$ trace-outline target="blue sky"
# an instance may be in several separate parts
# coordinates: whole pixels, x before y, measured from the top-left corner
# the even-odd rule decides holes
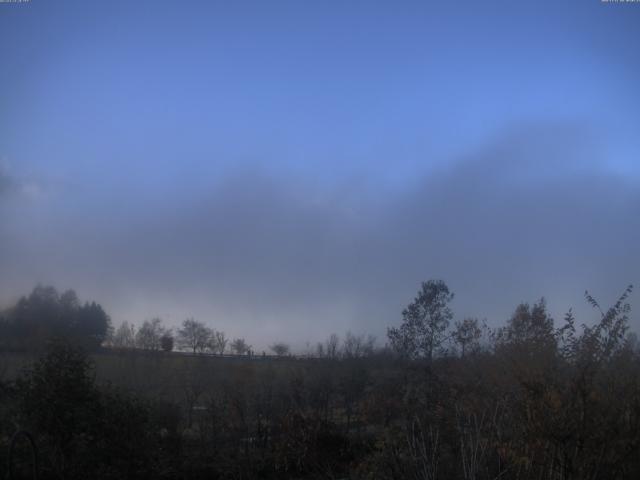
[[[563,2],[328,2],[90,2],[33,0],[24,4],[0,4],[0,163],[5,180],[0,237],[3,298],[7,301],[39,281],[77,288],[81,295],[102,300],[115,318],[137,321],[158,313],[176,322],[188,314],[236,328],[241,335],[256,330],[265,338],[289,334],[289,341],[302,341],[312,323],[314,336],[343,328],[383,332],[424,279],[442,275],[458,293],[460,312],[503,319],[517,302],[547,295],[558,311],[578,300],[584,288],[600,288],[606,300],[637,278],[638,256],[632,245],[638,230],[637,210],[640,143],[640,4],[605,4],[595,0]],[[530,244],[527,234],[504,246],[503,235],[528,216],[526,231],[550,230],[553,241]],[[619,235],[610,237],[588,232],[600,214]],[[590,238],[580,249],[559,221]],[[515,260],[533,270],[528,274],[509,271]],[[472,226],[477,243],[461,240]],[[185,241],[179,229],[200,240]],[[546,199],[528,202],[531,192]]]

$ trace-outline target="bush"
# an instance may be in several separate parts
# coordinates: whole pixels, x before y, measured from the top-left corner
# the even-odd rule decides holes
[[[40,359],[16,381],[16,394],[19,422],[22,427],[33,433],[41,453],[43,475],[70,479],[99,478],[146,478],[157,472],[158,460],[160,453],[160,427],[152,421],[152,405],[112,388],[99,388],[95,383],[92,364],[83,351],[76,347],[63,344],[55,344],[50,346],[46,354]]]

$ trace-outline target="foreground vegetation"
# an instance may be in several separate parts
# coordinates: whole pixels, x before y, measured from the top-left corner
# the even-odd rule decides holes
[[[12,464],[16,475],[27,474],[33,463],[27,436],[16,437],[11,460],[7,458],[12,436],[20,429],[30,433],[38,453],[40,478],[329,479],[640,479],[640,352],[634,335],[628,334],[629,290],[607,311],[587,294],[600,319],[594,325],[578,327],[571,312],[557,325],[548,315],[544,303],[518,306],[505,326],[491,331],[470,318],[450,325],[453,315],[448,306],[452,296],[442,282],[427,282],[404,312],[401,325],[388,329],[391,348],[354,355],[327,355],[313,359],[242,357],[185,356],[159,351],[104,351],[87,355],[78,344],[54,343],[34,362],[5,375],[0,385],[0,469]],[[3,357],[13,362],[27,354],[16,353]]]

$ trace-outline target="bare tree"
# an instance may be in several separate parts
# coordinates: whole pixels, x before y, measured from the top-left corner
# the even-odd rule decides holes
[[[344,338],[343,347],[343,356],[346,358],[357,358],[362,356],[363,347],[364,341],[364,335],[354,335],[351,331],[347,331]]]
[[[232,351],[238,355],[248,354],[251,350],[251,346],[247,344],[244,338],[235,338],[230,345]]]
[[[191,350],[194,353],[203,352],[208,346],[212,333],[212,331],[202,323],[192,318],[184,320],[181,328],[178,331],[178,345],[182,348]]]
[[[339,335],[332,333],[326,342],[326,346],[325,350],[326,352],[326,356],[333,359],[337,358],[339,354],[340,340]]]
[[[284,356],[289,354],[290,352],[290,346],[287,344],[283,342],[277,342],[275,343],[269,347],[277,356]]]
[[[161,349],[160,340],[166,331],[162,324],[162,320],[157,317],[150,320],[145,320],[143,324],[136,334],[135,341],[137,347],[140,348],[150,350],[157,350]]]
[[[342,353],[345,358],[358,358],[372,355],[375,349],[376,337],[371,335],[358,334],[360,335],[353,334],[351,331],[347,331],[343,344]]]
[[[125,321],[117,328],[112,336],[111,341],[111,345],[115,348],[135,348],[136,344],[136,330],[134,325],[129,323]]]
[[[223,355],[225,351],[228,343],[228,340],[225,333],[221,331],[213,330],[211,335],[209,339],[208,348],[211,351],[215,354]]]

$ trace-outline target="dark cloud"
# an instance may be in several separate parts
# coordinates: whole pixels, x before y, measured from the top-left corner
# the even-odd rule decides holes
[[[217,181],[217,187],[137,207],[135,194],[116,201],[114,190],[106,198],[78,207],[79,198],[29,211],[8,225],[12,239],[0,255],[5,275],[0,284],[8,290],[47,280],[64,287],[75,286],[83,296],[99,298],[118,319],[140,320],[157,313],[176,323],[192,314],[232,333],[245,335],[260,347],[277,338],[298,342],[318,339],[334,331],[371,331],[383,337],[386,325],[399,321],[399,312],[412,298],[421,280],[443,277],[457,294],[455,309],[459,315],[476,315],[501,323],[519,301],[534,301],[544,294],[557,315],[572,306],[583,307],[582,294],[587,287],[607,303],[628,283],[637,283],[640,261],[636,251],[640,238],[640,191],[635,180],[622,178],[599,167],[597,146],[584,144],[584,129],[557,126],[550,128],[533,127],[512,132],[441,170],[421,174],[403,189],[374,188],[355,181],[327,188],[306,179],[255,169],[242,169]]]

